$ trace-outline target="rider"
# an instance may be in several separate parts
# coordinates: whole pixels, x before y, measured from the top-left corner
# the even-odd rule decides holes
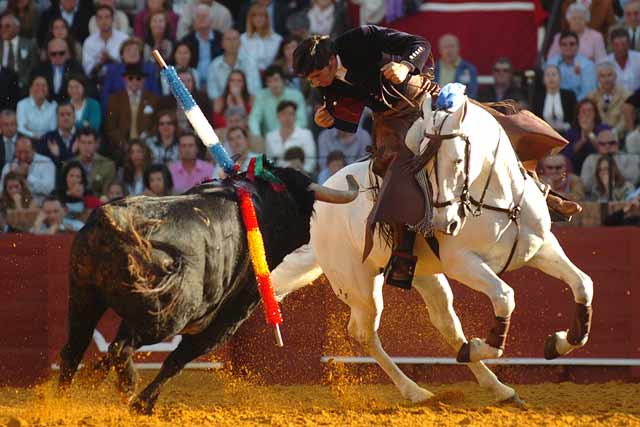
[[[373,125],[374,153],[373,172],[385,179],[371,214],[368,229],[377,222],[383,221],[393,228],[393,252],[385,271],[385,283],[405,288],[410,288],[416,261],[412,253],[416,233],[407,228],[405,224],[412,224],[401,211],[407,204],[400,206],[391,200],[399,194],[413,193],[415,205],[423,204],[423,213],[432,212],[427,207],[428,199],[416,182],[413,175],[406,174],[398,179],[390,179],[390,164],[396,157],[405,158],[412,155],[404,144],[406,134],[411,126],[421,115],[422,101],[428,91],[435,95],[439,89],[428,76],[420,74],[430,54],[430,44],[421,37],[390,29],[372,25],[366,25],[349,30],[332,41],[327,36],[313,36],[304,40],[294,52],[294,69],[297,74],[308,79],[312,86],[320,89],[324,103],[315,114],[315,123],[323,128],[333,127],[354,133],[365,105],[373,111]],[[387,214],[379,214],[382,209]]]

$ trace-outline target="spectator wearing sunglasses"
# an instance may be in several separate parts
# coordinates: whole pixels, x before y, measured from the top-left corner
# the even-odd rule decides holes
[[[629,181],[633,186],[637,183],[640,176],[640,161],[638,156],[634,154],[628,154],[621,151],[619,142],[614,132],[610,129],[606,129],[599,132],[597,136],[596,145],[597,153],[591,154],[586,158],[582,167],[581,177],[586,189],[589,194],[599,194],[598,185],[596,178],[597,166],[601,164],[600,159],[611,157],[614,164],[621,174],[625,181]]]
[[[564,156],[559,154],[545,157],[542,163],[542,172],[540,176],[543,181],[551,186],[551,190],[573,201],[582,201],[585,197],[585,190],[584,185],[580,177],[572,173],[568,173],[568,159]]]
[[[496,102],[508,99],[512,99],[520,102],[525,100],[524,94],[515,84],[513,80],[513,68],[510,60],[505,57],[501,57],[493,64],[493,72],[494,84],[489,86],[485,86],[480,89],[478,96],[478,100],[482,102]]]
[[[54,38],[48,42],[47,49],[47,60],[41,63],[32,71],[32,76],[39,75],[44,76],[47,80],[50,89],[48,99],[61,103],[68,98],[65,89],[65,79],[71,74],[83,74],[82,66],[70,56],[70,50],[66,40]]]
[[[579,45],[579,40],[577,34],[572,31],[563,31],[559,39],[560,49],[560,54],[553,57],[548,60],[547,64],[555,65],[559,68],[561,80],[560,87],[564,89],[572,90],[579,101],[583,99],[596,88],[596,75],[594,63],[582,55],[578,53]]]
[[[609,62],[602,62],[597,67],[598,86],[596,90],[590,93],[588,97],[594,101],[598,107],[598,111],[603,123],[615,129],[617,135],[624,135],[625,123],[622,108],[625,101],[631,94],[616,83],[617,73],[614,65]]]

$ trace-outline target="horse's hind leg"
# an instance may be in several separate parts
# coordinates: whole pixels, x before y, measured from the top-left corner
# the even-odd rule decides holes
[[[461,347],[458,353],[457,360],[464,363],[480,361],[481,360],[501,357],[504,351],[509,327],[511,314],[515,307],[514,290],[505,282],[478,256],[469,252],[456,252],[455,255],[442,260],[442,265],[446,267],[445,274],[454,279],[488,296],[493,306],[495,316],[494,325],[491,329],[486,339],[475,338]]]
[[[432,397],[432,393],[420,387],[403,373],[384,350],[380,342],[377,331],[379,326],[380,318],[383,309],[382,292],[383,276],[376,276],[373,293],[365,296],[349,295],[347,299],[342,298],[351,307],[351,314],[348,326],[348,332],[377,362],[397,387],[403,397],[415,403],[424,401]],[[334,287],[340,283],[330,277],[328,278]],[[372,281],[372,276],[366,280]]]
[[[568,284],[572,290],[576,307],[574,321],[568,331],[559,331],[549,337],[545,345],[545,358],[554,359],[586,344],[591,324],[593,289],[593,284],[591,278],[575,266],[567,257],[554,235],[550,233],[538,252],[528,264]]]
[[[414,285],[426,304],[431,322],[439,331],[448,343],[457,351],[467,342],[458,317],[453,308],[453,296],[450,285],[443,274],[414,277]],[[498,401],[519,400],[517,393],[511,388],[500,382],[494,373],[481,362],[474,362],[467,365],[476,378],[480,386],[491,391]]]

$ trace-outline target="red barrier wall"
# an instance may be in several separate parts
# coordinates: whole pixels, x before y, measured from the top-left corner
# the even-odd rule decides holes
[[[41,237],[22,235],[0,236],[0,298],[4,302],[0,307],[0,324],[5,325],[0,341],[0,383],[30,385],[48,375],[66,338],[67,277],[71,236]],[[326,282],[321,280],[288,298],[283,305],[285,348],[275,348],[272,332],[265,326],[260,309],[242,326],[232,341],[216,355],[259,374],[268,383],[319,383],[324,378],[326,365],[319,360],[321,356],[364,355],[345,337],[349,309],[335,297]],[[640,266],[635,260],[640,252],[640,228],[558,228],[556,233],[569,257],[595,281],[594,320],[590,342],[586,347],[569,355],[576,358],[640,359]],[[535,270],[524,269],[505,275],[505,279],[516,290],[516,306],[505,357],[542,357],[544,340],[548,334],[568,327],[573,315],[573,299],[567,286]],[[417,293],[386,287],[380,334],[383,345],[392,356],[454,357],[453,353],[430,324],[423,302]],[[514,382],[533,382],[547,380],[575,380],[640,379],[640,369],[636,367],[524,366],[494,366],[503,379]],[[485,336],[493,316],[490,304],[486,297],[454,282],[455,305],[467,336]],[[426,381],[450,381],[472,379],[464,366],[446,366],[406,365],[402,368],[414,378]],[[109,312],[97,327],[109,342],[118,326],[118,316]],[[373,380],[386,380],[377,367],[367,365],[356,368]],[[148,360],[161,361],[164,354],[152,354]],[[94,343],[88,357],[98,351]]]

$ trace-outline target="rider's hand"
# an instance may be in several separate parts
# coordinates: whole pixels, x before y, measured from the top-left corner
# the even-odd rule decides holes
[[[334,125],[334,119],[332,115],[328,111],[325,104],[316,111],[314,119],[317,125],[323,128],[328,128]]]
[[[395,62],[389,62],[382,67],[381,70],[383,73],[385,78],[389,80],[394,84],[398,84],[404,82],[410,70],[408,66],[404,64]]]

